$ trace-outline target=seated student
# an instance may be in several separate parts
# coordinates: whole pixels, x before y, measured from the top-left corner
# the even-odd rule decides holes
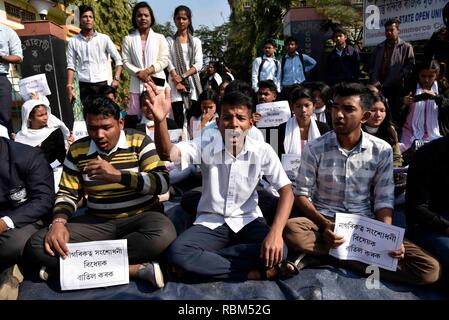
[[[446,135],[449,133],[449,90],[437,79],[440,71],[439,64],[434,60],[429,63],[426,61],[416,66],[415,80],[409,94],[403,98],[405,118],[405,122],[402,127],[401,141],[400,142],[401,152],[403,153],[411,148],[415,140],[420,140],[431,141]]]
[[[374,104],[370,107],[371,116],[362,126],[363,130],[387,142],[392,147],[393,153],[393,167],[401,167],[403,162],[403,161],[399,145],[398,136],[394,126],[391,119],[391,114],[389,106],[387,101],[382,95],[378,94],[373,94]]]
[[[198,117],[192,116],[190,120],[189,133],[190,139],[193,139],[199,136],[204,128],[216,122],[216,118],[218,118],[217,109],[218,101],[218,97],[215,91],[209,89],[205,89],[200,95],[198,99],[198,103],[203,113]]]
[[[282,232],[293,204],[293,195],[290,182],[272,148],[267,144],[257,143],[245,134],[251,126],[251,111],[252,103],[249,97],[239,92],[233,92],[224,96],[217,130],[208,135],[207,139],[203,136],[191,141],[172,145],[169,140],[166,124],[163,120],[170,109],[170,93],[168,87],[165,91],[165,96],[150,83],[147,87],[157,129],[155,139],[158,152],[163,158],[171,160],[183,166],[188,162],[199,163],[202,169],[203,191],[198,208],[197,217],[193,226],[184,231],[170,247],[167,253],[167,261],[178,270],[183,270],[186,280],[194,281],[239,280],[269,278],[279,275],[277,266],[286,255],[287,248],[283,245]],[[257,205],[256,186],[264,173],[280,193],[280,199],[276,216],[271,228],[267,226]]]
[[[313,118],[316,120],[327,124],[329,128],[332,128],[331,110],[332,104],[332,89],[327,85],[323,82],[318,82],[313,84],[311,88],[314,99],[314,106],[315,110],[314,111]]]
[[[159,202],[157,196],[167,192],[169,184],[168,173],[163,163],[159,158],[150,138],[132,129],[123,130],[123,119],[121,119],[119,106],[110,99],[103,97],[95,97],[86,104],[83,111],[89,135],[76,141],[71,146],[64,164],[64,171],[53,212],[53,221],[49,228],[38,232],[29,240],[26,253],[34,267],[41,268],[40,275],[42,279],[58,277],[59,257],[66,258],[69,252],[67,243],[103,240],[127,239],[130,277],[146,280],[159,288],[164,287],[164,280],[159,264],[155,261],[176,237],[176,231],[170,220],[164,215],[163,206]],[[88,196],[86,215],[75,216],[78,202],[84,195]]]
[[[40,148],[50,164],[57,160],[62,164],[66,155],[66,141],[72,141],[69,130],[63,122],[53,115],[52,115],[48,99],[44,96],[33,96],[36,98],[28,100],[24,103],[21,110],[22,120],[21,130],[16,135],[15,141],[35,147]]]
[[[24,279],[16,265],[22,263],[22,255],[26,243],[30,236],[45,226],[42,220],[49,217],[54,200],[54,188],[53,173],[48,162],[40,150],[35,148],[0,137],[0,300],[17,299],[19,283]]]
[[[304,216],[296,218],[289,219],[284,232],[285,241],[291,249],[308,254],[323,256],[328,256],[329,249],[342,245],[346,240],[334,232],[334,217],[336,212],[356,214],[374,218],[388,224],[392,223],[394,192],[393,173],[393,160],[391,146],[386,142],[362,131],[360,126],[367,121],[371,115],[369,109],[373,104],[373,94],[361,84],[351,83],[342,83],[334,86],[334,104],[332,108],[334,131],[322,136],[307,144],[303,151],[295,192],[295,203]],[[438,261],[405,238],[400,250],[390,252],[391,257],[399,259],[396,272],[380,269],[380,279],[401,281],[412,284],[429,284],[437,281],[440,276],[440,267]],[[356,261],[334,260],[338,266],[354,269],[364,274],[366,265]],[[289,268],[298,270],[305,266],[307,260],[296,259]],[[371,210],[370,190],[374,185],[374,214]]]
[[[408,229],[410,238],[418,244],[436,256],[441,263],[443,278],[447,284],[449,279],[449,182],[449,173],[448,169],[449,157],[449,137],[447,136],[426,144],[415,153],[409,167],[407,174],[406,211]]]
[[[279,152],[279,157],[283,154],[294,154],[301,155],[301,151],[307,143],[319,137],[330,130],[329,126],[325,123],[320,121],[316,121],[313,116],[315,108],[314,101],[313,103],[314,98],[310,89],[300,87],[293,90],[290,97],[290,107],[294,116],[284,123],[279,126],[278,142]]]
[[[108,98],[117,103],[116,98],[116,88],[113,87],[109,85],[104,85],[99,88],[98,95],[104,96]]]

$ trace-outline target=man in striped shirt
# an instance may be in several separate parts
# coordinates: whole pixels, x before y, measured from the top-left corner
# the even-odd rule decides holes
[[[81,139],[72,144],[64,162],[64,169],[53,212],[53,221],[48,230],[41,230],[30,241],[29,253],[32,257],[32,261],[45,268],[41,270],[41,277],[50,276],[57,272],[59,256],[66,258],[68,253],[67,243],[104,240],[127,239],[129,262],[129,272],[131,277],[146,279],[159,288],[164,286],[163,276],[157,262],[150,262],[157,258],[177,236],[172,222],[163,214],[163,206],[159,203],[157,195],[167,192],[169,185],[169,177],[167,169],[157,154],[154,143],[145,135],[131,129],[123,130],[123,121],[120,117],[120,108],[111,100],[104,97],[98,97],[89,101],[84,110],[89,136]],[[74,216],[80,201],[87,194],[87,211],[85,215]]]
[[[295,203],[299,210],[303,213],[304,217],[289,219],[284,230],[284,237],[288,246],[300,253],[289,267],[295,272],[307,263],[298,257],[305,257],[303,253],[315,255],[327,255],[330,249],[342,245],[346,240],[334,232],[335,212],[348,213],[367,216],[392,225],[394,204],[393,159],[391,146],[384,141],[361,131],[361,125],[371,117],[369,110],[374,100],[371,92],[359,83],[339,83],[334,88],[334,104],[332,108],[332,118],[334,130],[307,144],[303,151],[299,173],[296,180]],[[399,260],[396,272],[380,269],[380,278],[416,284],[428,284],[439,280],[439,262],[409,241],[405,239],[399,250],[390,252],[390,256]],[[338,261],[337,265],[365,273],[366,264],[354,261]],[[373,202],[374,214],[371,211],[371,189],[374,193]]]

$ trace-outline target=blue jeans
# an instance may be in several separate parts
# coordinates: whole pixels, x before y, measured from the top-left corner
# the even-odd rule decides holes
[[[263,261],[260,257],[261,245],[269,231],[269,228],[263,218],[259,218],[248,224],[237,233],[235,233],[225,224],[213,230],[201,225],[194,225],[182,233],[170,246],[167,253],[167,259],[169,264],[182,268],[186,273],[186,280],[195,281],[205,281],[236,280],[243,281],[248,279],[248,272],[252,270],[266,270]],[[287,257],[287,248],[284,243],[283,257]]]

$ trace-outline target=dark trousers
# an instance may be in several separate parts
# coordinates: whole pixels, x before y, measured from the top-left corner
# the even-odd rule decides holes
[[[6,127],[9,133],[13,132],[12,119],[12,87],[6,75],[0,75],[0,124]]]
[[[107,85],[107,81],[104,81],[96,83],[79,82],[80,96],[81,102],[84,106],[85,100],[90,96],[91,96],[99,94],[99,90],[103,85]]]
[[[173,102],[172,105],[174,120],[176,124],[179,129],[183,128],[184,122],[184,105],[183,101],[179,101],[177,102]],[[191,105],[189,109],[186,109],[186,114],[185,114],[187,121],[188,125],[192,116],[199,117],[197,116],[201,115],[201,111],[198,105],[197,101],[192,100]]]
[[[403,104],[401,100],[402,88],[400,87],[391,87],[387,88],[383,87],[382,89],[382,93],[388,101],[388,104],[390,108],[391,112],[392,122],[399,127],[400,127],[401,116],[401,112],[402,106]]]
[[[248,224],[238,232],[235,233],[225,224],[213,230],[201,225],[194,225],[185,231],[172,243],[167,252],[167,262],[172,265],[182,268],[186,273],[186,280],[196,282],[207,281],[230,280],[236,280],[243,281],[248,279],[248,272],[252,270],[266,270],[263,261],[260,257],[261,245],[269,231],[269,228],[263,218],[259,218]],[[284,244],[284,257],[287,257],[287,248]]]
[[[8,230],[0,235],[0,271],[1,271],[21,261],[23,252],[25,247],[26,243],[30,237],[40,229],[44,227],[44,223],[41,221],[39,221],[20,228],[16,228]]]
[[[176,231],[170,220],[163,213],[151,211],[153,212],[145,212],[131,217],[119,219],[106,219],[93,216],[87,214],[82,216],[72,218],[66,225],[70,236],[68,243],[122,239],[127,239],[127,244],[129,263],[134,264],[142,263],[151,261],[158,257],[170,244],[176,238]],[[45,236],[48,231],[46,228],[38,232],[29,240],[25,253],[29,262],[36,268],[44,266],[48,269],[50,274],[57,272],[59,267],[59,255],[53,257],[46,253],[43,245]]]

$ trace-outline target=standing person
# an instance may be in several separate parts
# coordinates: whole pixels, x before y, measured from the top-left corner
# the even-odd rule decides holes
[[[140,100],[140,95],[144,90],[144,83],[151,81],[152,76],[166,80],[164,70],[168,66],[169,60],[169,51],[167,41],[163,35],[153,31],[152,27],[155,22],[154,14],[152,8],[145,2],[139,2],[134,6],[132,14],[132,23],[134,31],[124,38],[122,45],[122,53],[124,65],[130,76],[130,93],[131,101],[127,111],[125,122],[126,127],[135,127],[141,115]]]
[[[6,127],[10,136],[13,131],[12,120],[11,121],[12,113],[12,87],[7,77],[9,70],[10,64],[18,64],[22,62],[23,56],[21,43],[20,39],[14,30],[0,23],[0,124]]]
[[[198,116],[198,106],[197,104],[198,98],[202,91],[202,87],[198,72],[202,69],[203,57],[201,40],[193,36],[194,30],[192,24],[192,13],[189,7],[182,5],[176,8],[174,12],[174,20],[177,30],[173,38],[167,37],[170,53],[170,58],[168,66],[168,70],[170,75],[170,81],[173,116],[178,128],[183,128],[189,122],[192,115]],[[186,114],[186,123],[184,118],[184,114]]]
[[[22,255],[26,242],[35,232],[44,227],[44,221],[49,218],[54,199],[54,189],[53,172],[43,154],[35,148],[0,137],[0,300],[17,299],[19,283],[24,279],[15,264],[22,262]]]
[[[164,279],[159,265],[156,260],[174,239],[177,235],[174,226],[163,212],[163,206],[159,203],[158,195],[167,192],[169,187],[168,173],[164,164],[159,158],[150,138],[141,133],[131,129],[123,130],[123,121],[120,117],[120,110],[118,105],[108,98],[100,96],[90,100],[83,110],[89,135],[76,141],[71,146],[64,164],[64,171],[53,211],[52,223],[48,229],[41,230],[31,238],[27,247],[27,254],[34,267],[41,268],[40,277],[45,280],[49,277],[58,278],[59,257],[66,258],[69,252],[67,243],[120,239],[127,239],[130,276],[148,281],[158,288],[164,287]],[[86,215],[75,216],[77,205],[84,194],[88,197]]]
[[[258,91],[258,85],[259,81],[266,80],[273,80],[276,85],[277,92],[281,92],[281,66],[279,61],[275,58],[276,46],[277,48],[275,41],[272,39],[266,39],[264,42],[264,54],[253,61],[252,68],[252,87],[255,93]]]
[[[68,98],[71,103],[75,98],[75,92],[73,83],[75,71],[77,72],[78,76],[81,104],[85,101],[87,97],[97,94],[100,87],[107,83],[110,65],[109,64],[109,56],[112,57],[115,63],[115,70],[111,86],[115,88],[118,87],[122,68],[122,60],[114,44],[108,35],[100,33],[95,30],[95,15],[92,7],[85,5],[81,5],[79,9],[80,11],[79,15],[81,31],[78,35],[69,39],[67,50],[67,80]]]
[[[333,32],[332,39],[336,45],[327,57],[326,72],[328,85],[332,86],[340,82],[358,82],[360,75],[360,57],[358,51],[352,46],[346,43],[347,37],[346,31],[341,27],[336,27]]]
[[[362,131],[361,127],[371,116],[370,109],[373,104],[373,97],[371,92],[361,84],[351,83],[339,83],[334,88],[334,104],[332,108],[332,117],[335,130],[307,144],[302,153],[301,164],[297,178],[295,193],[295,204],[305,216],[289,219],[284,232],[284,238],[289,247],[300,252],[300,258],[304,253],[312,255],[328,256],[329,249],[338,247],[344,243],[345,239],[334,232],[335,214],[339,212],[360,215],[375,219],[387,224],[392,224],[394,201],[393,165],[392,149],[388,143]],[[417,285],[429,284],[437,281],[440,276],[438,261],[405,238],[400,249],[390,252],[390,256],[399,260],[396,272],[380,269],[381,279],[399,281]],[[335,259],[335,263],[342,267],[351,268],[365,275],[366,265],[356,261]],[[292,266],[297,270],[304,267],[305,260],[296,259]]]
[[[287,248],[283,244],[282,231],[292,208],[293,200],[291,185],[276,154],[268,144],[257,143],[245,134],[251,126],[251,99],[240,92],[235,92],[225,95],[222,101],[222,107],[217,130],[211,130],[208,139],[201,138],[174,145],[169,140],[165,119],[171,105],[168,88],[164,98],[162,93],[155,91],[155,85],[148,89],[156,126],[155,140],[159,154],[183,166],[189,163],[200,163],[203,180],[203,191],[198,207],[197,217],[194,225],[182,233],[169,248],[167,255],[168,262],[186,273],[186,279],[197,281],[264,279],[277,275],[278,271],[276,267],[285,257]],[[268,227],[257,204],[256,186],[264,173],[281,195],[273,225]]]
[[[295,37],[290,36],[286,38],[284,46],[286,53],[282,58],[281,65],[281,84],[282,88],[281,95],[281,100],[285,100],[289,101],[291,91],[298,85],[302,83],[306,80],[306,73],[312,70],[316,65],[316,60],[309,56],[300,52],[298,42]]]
[[[372,53],[369,73],[371,82],[379,81],[382,86],[381,90],[383,95],[387,98],[392,112],[392,119],[395,124],[399,124],[400,112],[402,104],[400,100],[404,84],[410,76],[415,62],[414,53],[412,45],[400,39],[399,34],[400,21],[395,18],[385,21],[385,32],[386,40],[376,46]]]
[[[444,7],[442,13],[443,21],[446,26],[434,32],[424,48],[424,61],[430,61],[433,59],[437,60],[442,67],[444,63],[444,72],[441,73],[441,77],[445,77],[447,82],[449,79],[449,2]]]

